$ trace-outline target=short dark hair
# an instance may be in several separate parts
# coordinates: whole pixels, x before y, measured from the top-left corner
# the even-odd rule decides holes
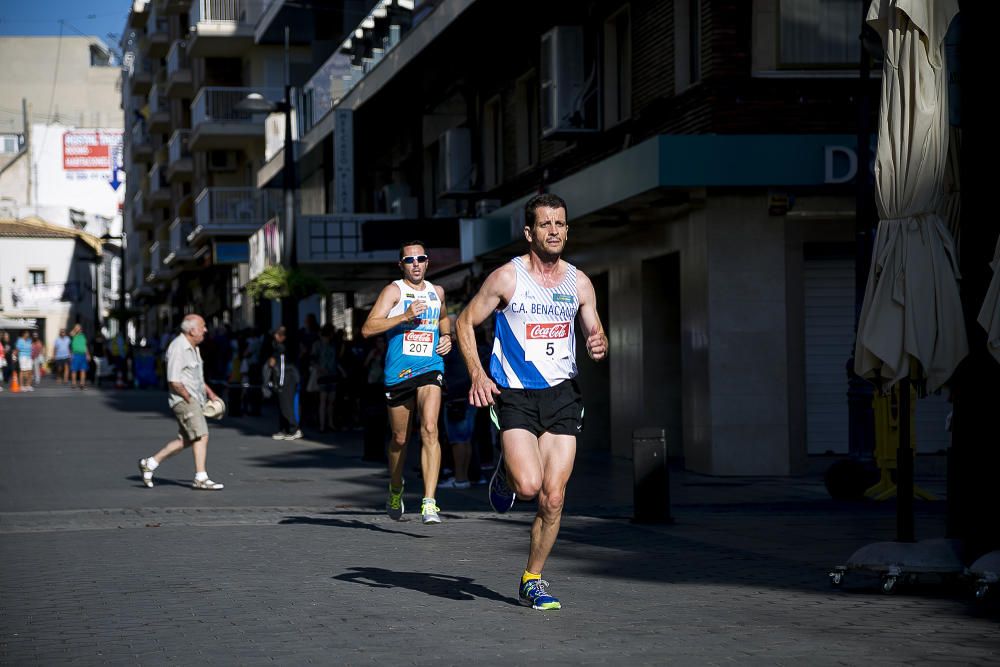
[[[536,210],[542,207],[555,208],[562,208],[568,214],[568,209],[565,201],[557,195],[550,193],[543,193],[534,196],[529,199],[525,205],[525,220],[524,225],[528,228],[533,228],[536,220]]]
[[[399,252],[399,259],[401,260],[404,256],[404,248],[409,246],[413,246],[418,245],[422,247],[426,250],[426,246],[422,240],[413,240],[405,241],[400,245]]]

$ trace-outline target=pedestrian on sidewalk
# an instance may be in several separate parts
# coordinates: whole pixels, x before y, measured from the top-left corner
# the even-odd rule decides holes
[[[32,386],[33,369],[32,350],[32,345],[29,332],[24,330],[20,338],[17,340],[16,347],[18,362],[18,369],[20,373],[20,384],[22,392],[31,392],[35,390]]]
[[[70,364],[71,356],[71,338],[67,335],[66,328],[59,329],[59,335],[54,343],[54,352],[53,356],[54,366],[53,371],[58,384],[69,383]]]
[[[46,362],[45,350],[45,346],[38,333],[34,332],[32,335],[31,352],[33,372],[33,386],[40,385],[44,370],[44,366]]]
[[[501,434],[501,455],[489,487],[490,503],[499,514],[510,510],[516,497],[526,500],[538,497],[538,510],[532,526],[529,555],[519,585],[519,602],[538,610],[561,609],[560,601],[548,593],[548,583],[541,578],[543,567],[558,535],[566,487],[573,469],[577,435],[583,428],[583,401],[575,379],[577,374],[575,324],[578,316],[585,335],[587,352],[594,361],[604,359],[609,345],[596,309],[596,294],[590,279],[581,271],[561,258],[568,237],[567,204],[555,194],[534,195],[526,204],[524,232],[529,251],[492,272],[459,317],[456,324],[461,350],[471,377],[470,403],[478,407],[489,407]],[[474,329],[491,314],[495,313],[495,337],[488,375],[478,356]]]
[[[153,456],[139,460],[139,469],[146,487],[153,488],[153,473],[164,461],[188,447],[192,448],[195,465],[195,477],[191,487],[201,490],[221,490],[225,485],[212,481],[208,476],[206,466],[209,434],[203,407],[207,400],[218,401],[218,397],[204,379],[204,364],[198,348],[205,336],[206,326],[203,318],[195,314],[187,314],[181,324],[181,334],[172,341],[166,352],[167,378],[169,390],[168,401],[179,426],[178,437],[168,443]]]
[[[0,332],[0,392],[4,391],[4,386],[8,380],[9,374],[9,336],[6,332]]]
[[[405,448],[411,433],[414,412],[418,412],[422,445],[421,458],[424,488],[421,510],[422,521],[426,524],[440,524],[439,510],[435,498],[441,455],[438,434],[438,423],[442,396],[444,365],[443,358],[451,349],[451,324],[447,317],[444,290],[424,279],[430,261],[421,241],[408,241],[401,246],[398,266],[403,276],[382,289],[362,328],[362,334],[366,339],[385,334],[387,341],[384,374],[385,393],[392,436],[388,454],[390,479],[386,510],[391,519],[401,520],[405,509],[403,505]]]
[[[286,327],[282,325],[277,328],[273,335],[272,353],[264,368],[264,383],[272,393],[277,393],[279,408],[279,431],[271,436],[276,440],[296,440],[304,437],[299,424],[297,398],[300,381],[300,374],[296,364],[297,356],[288,349]]]
[[[83,391],[86,387],[86,377],[91,359],[88,342],[80,324],[76,324],[72,329],[70,333],[71,339],[71,365],[70,386],[73,386],[74,375],[76,379],[76,386]]]

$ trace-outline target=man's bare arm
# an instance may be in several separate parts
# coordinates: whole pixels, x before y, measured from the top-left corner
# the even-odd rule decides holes
[[[512,294],[516,280],[513,265],[507,264],[490,274],[480,289],[459,316],[456,322],[456,327],[460,348],[472,382],[469,398],[471,404],[481,408],[494,403],[493,396],[500,392],[483,368],[478,355],[474,328],[480,324],[502,303],[506,303]]]
[[[369,338],[386,332],[403,323],[410,322],[426,309],[426,304],[416,301],[402,314],[389,318],[388,314],[402,296],[396,284],[388,284],[382,291],[377,299],[364,324],[361,333],[364,338]]]
[[[596,309],[596,294],[591,281],[583,272],[578,271],[577,280],[577,294],[580,306],[578,312],[585,339],[587,352],[592,360],[599,361],[607,356],[608,348],[608,340]]]
[[[178,382],[169,382],[169,385],[172,392],[183,398],[186,402],[191,403],[191,396],[186,387],[182,383]]]

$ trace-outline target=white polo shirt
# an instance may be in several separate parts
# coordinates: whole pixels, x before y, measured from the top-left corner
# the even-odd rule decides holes
[[[198,406],[204,404],[206,400],[206,395],[203,368],[203,362],[198,348],[190,343],[186,336],[182,333],[173,340],[166,351],[167,377],[168,382],[183,384]],[[171,407],[184,401],[183,397],[170,390],[168,400]]]

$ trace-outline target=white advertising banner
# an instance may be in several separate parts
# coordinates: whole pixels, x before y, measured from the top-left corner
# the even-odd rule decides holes
[[[36,206],[45,207],[65,206],[91,214],[114,218],[124,197],[124,173],[122,167],[122,130],[109,128],[76,128],[67,126],[34,124],[32,128],[33,160],[33,180],[35,184]]]

